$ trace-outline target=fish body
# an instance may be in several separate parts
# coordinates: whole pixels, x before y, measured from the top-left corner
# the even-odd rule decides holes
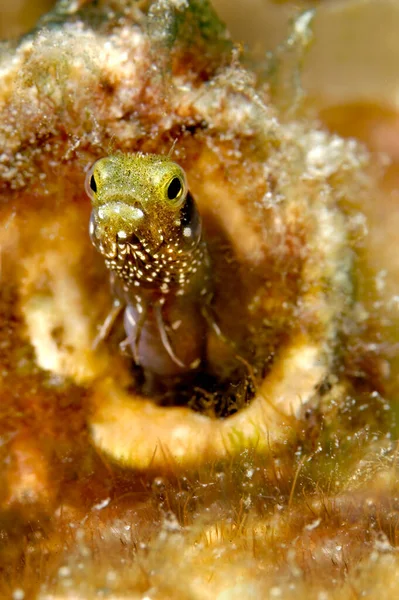
[[[162,376],[176,375],[197,369],[205,358],[207,324],[202,311],[211,294],[210,263],[206,244],[203,239],[201,218],[194,199],[188,190],[185,173],[181,167],[166,156],[139,153],[131,154],[120,153],[99,159],[91,168],[86,177],[86,190],[92,202],[92,210],[89,227],[91,240],[96,248],[104,257],[106,265],[111,272],[111,282],[116,301],[124,309],[125,345],[130,347],[135,362],[148,372]]]

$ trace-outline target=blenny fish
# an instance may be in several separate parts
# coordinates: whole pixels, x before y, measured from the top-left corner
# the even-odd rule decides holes
[[[103,338],[111,328],[118,313],[124,310],[125,347],[129,347],[135,363],[143,368],[145,372],[158,376],[176,376],[198,369],[206,357],[206,334],[208,323],[203,309],[212,293],[208,250],[202,235],[201,217],[195,202],[189,191],[184,170],[167,156],[138,153],[130,154],[119,153],[97,160],[88,172],[86,178],[86,191],[93,203],[89,229],[92,242],[105,259],[105,263],[111,273],[111,284],[115,298],[113,308],[100,331],[99,338]]]

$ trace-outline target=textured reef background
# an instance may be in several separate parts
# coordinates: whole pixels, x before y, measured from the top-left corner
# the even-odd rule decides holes
[[[244,4],[198,0],[60,1],[28,34],[26,22],[17,18],[0,47],[0,596],[16,600],[76,598],[153,599],[318,598],[394,597],[399,583],[398,538],[398,295],[399,265],[397,257],[398,204],[397,27],[399,12],[394,3],[365,1],[301,3],[302,14],[291,2],[255,2],[242,13]],[[85,174],[94,160],[115,151],[168,153],[174,143],[174,157],[186,170],[190,188],[201,211],[212,260],[216,292],[213,307],[223,332],[237,350],[244,374],[230,386],[200,386],[169,402],[143,395],[130,359],[119,352],[120,331],[95,350],[92,343],[112,301],[108,273],[88,237],[90,202],[84,191]],[[216,335],[208,335],[208,352],[225,382],[232,354]],[[245,395],[249,377],[253,394]]]

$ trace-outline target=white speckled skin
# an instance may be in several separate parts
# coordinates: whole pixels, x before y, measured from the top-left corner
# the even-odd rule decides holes
[[[160,376],[176,375],[198,368],[205,355],[206,327],[201,308],[210,296],[209,259],[206,245],[202,238],[201,220],[195,203],[187,188],[184,171],[167,157],[138,154],[131,155],[117,154],[97,161],[87,175],[86,189],[92,201],[93,208],[90,223],[90,234],[93,244],[104,257],[107,267],[111,270],[114,294],[125,304],[124,323],[127,337],[126,342],[130,346],[135,362],[146,370]],[[177,196],[170,198],[177,191]]]

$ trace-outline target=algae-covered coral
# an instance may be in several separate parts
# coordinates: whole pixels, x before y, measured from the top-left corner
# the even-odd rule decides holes
[[[390,355],[380,319],[368,313],[361,287],[373,294],[365,259],[367,242],[361,210],[379,187],[368,152],[355,142],[327,132],[307,116],[297,98],[283,97],[284,113],[273,103],[276,81],[270,82],[241,65],[239,52],[208,2],[167,0],[61,3],[15,46],[5,46],[1,56],[0,187],[2,282],[1,374],[2,547],[4,593],[21,592],[42,597],[122,597],[183,598],[288,597],[311,591],[321,597],[342,597],[355,587],[370,585],[366,574],[374,563],[377,581],[394,565],[396,465],[394,412],[385,397]],[[131,358],[120,353],[118,328],[97,348],[92,342],[113,301],[106,268],[91,245],[88,230],[91,205],[84,192],[85,175],[95,159],[120,152],[168,153],[174,144],[174,159],[186,170],[189,187],[202,215],[215,289],[211,306],[227,344],[210,331],[205,343],[214,371],[203,370],[191,388],[155,397],[145,393]]]

